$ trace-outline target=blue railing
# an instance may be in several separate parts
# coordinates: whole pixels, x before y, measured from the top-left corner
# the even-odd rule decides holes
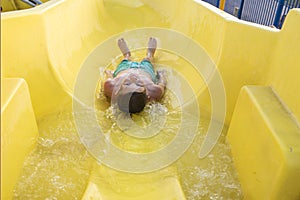
[[[282,27],[284,20],[290,9],[295,8],[300,8],[300,0],[226,0],[225,11],[236,16],[240,19],[268,26],[274,26],[278,28]],[[219,8],[220,4],[220,0],[202,0]],[[238,8],[239,1],[240,4]],[[238,13],[235,12],[238,10]]]
[[[272,25],[278,28],[281,28],[286,16],[290,9],[295,8],[299,8],[300,6],[300,0],[241,0],[241,2],[238,14],[238,18],[244,20],[268,26]]]
[[[215,6],[218,8],[219,8],[220,4],[220,0],[203,0],[203,1]]]

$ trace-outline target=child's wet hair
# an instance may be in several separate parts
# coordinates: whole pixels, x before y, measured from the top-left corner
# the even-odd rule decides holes
[[[146,105],[147,99],[145,92],[128,92],[130,93],[123,94],[118,97],[117,102],[118,106],[120,110],[126,113],[130,113],[130,114],[134,113],[138,113],[142,111]]]

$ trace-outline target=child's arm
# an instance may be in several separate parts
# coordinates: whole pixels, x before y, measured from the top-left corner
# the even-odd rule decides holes
[[[162,97],[164,93],[165,89],[167,83],[165,73],[164,71],[158,71],[157,73],[158,81],[157,79],[157,84],[151,84],[151,85],[147,87],[148,95],[150,100],[160,100]]]
[[[161,70],[158,71],[157,72],[157,76],[158,80],[157,81],[157,85],[162,86],[164,89],[167,83],[165,71]]]
[[[115,80],[110,78],[106,80],[104,84],[104,92],[105,96],[108,96],[106,97],[111,98],[113,90],[114,90],[115,82]]]
[[[163,87],[159,85],[154,84],[147,87],[147,95],[149,100],[152,101],[150,100],[155,100],[157,101],[161,99],[164,93],[164,87]]]
[[[113,72],[110,70],[105,70],[105,73],[108,79],[104,82],[104,92],[105,96],[108,96],[106,97],[111,98],[112,94],[115,84],[115,80],[113,78]]]
[[[110,70],[105,70],[106,76],[109,78],[113,78],[113,72]]]

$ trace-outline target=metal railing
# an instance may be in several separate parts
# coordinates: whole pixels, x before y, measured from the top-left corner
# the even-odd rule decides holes
[[[300,8],[300,0],[203,0],[204,1],[223,10],[227,6],[229,7],[225,11],[236,16],[240,19],[268,26],[274,26],[278,28],[282,27],[284,20],[290,9],[295,8]],[[240,7],[237,6],[240,1]],[[238,11],[237,13],[234,11]]]
[[[238,14],[238,18],[244,20],[268,26],[274,26],[278,28],[281,28],[286,16],[290,9],[295,8],[299,8],[300,6],[300,0],[241,0],[241,2]]]
[[[215,6],[215,7],[219,8],[220,4],[220,0],[203,0],[203,1]]]

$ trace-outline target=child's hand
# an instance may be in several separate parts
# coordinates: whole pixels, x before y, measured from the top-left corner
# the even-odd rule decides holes
[[[166,76],[166,71],[164,70],[158,70],[157,73],[158,78],[162,77],[162,78]]]
[[[110,70],[105,70],[105,73],[108,78],[113,78],[113,72]]]
[[[166,71],[164,70],[158,70],[157,72],[158,84],[162,84],[164,87],[167,83],[166,76]]]

